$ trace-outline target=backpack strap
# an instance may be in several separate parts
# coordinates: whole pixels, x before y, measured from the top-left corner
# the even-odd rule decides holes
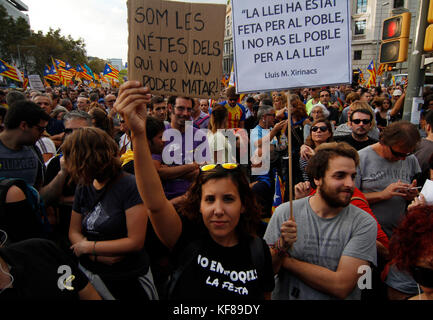
[[[197,240],[190,243],[188,245],[182,252],[181,257],[185,257],[181,265],[178,266],[170,276],[166,288],[166,294],[167,298],[171,298],[177,283],[183,273],[186,269],[193,261],[193,260],[197,258],[199,252],[203,246],[201,241]]]

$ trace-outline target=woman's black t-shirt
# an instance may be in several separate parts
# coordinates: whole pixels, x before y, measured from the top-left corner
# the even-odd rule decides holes
[[[200,241],[198,254],[183,272],[174,289],[171,299],[206,300],[263,300],[265,292],[271,292],[274,288],[274,281],[271,256],[266,243],[264,243],[264,270],[260,271],[253,264],[249,242],[251,237],[241,238],[238,244],[232,247],[224,247],[216,243],[207,232],[199,231],[202,229],[182,216],[183,227],[182,234],[173,251],[176,265],[181,265],[184,259],[190,259],[185,252],[185,248],[193,241]]]
[[[76,191],[74,200],[73,209],[76,212],[83,215],[82,226],[82,234],[90,241],[103,241],[119,239],[127,237],[126,210],[142,203],[136,184],[135,177],[126,173],[122,173],[120,177],[116,178],[113,183],[106,185],[102,190],[96,190],[93,185],[79,186]],[[85,256],[80,257],[80,263],[91,271],[100,274],[106,275],[141,274],[147,271],[149,262],[147,255],[144,250],[140,252],[129,254],[121,261],[111,266],[105,265],[101,263],[95,263]],[[104,193],[101,199],[95,203],[100,193]]]

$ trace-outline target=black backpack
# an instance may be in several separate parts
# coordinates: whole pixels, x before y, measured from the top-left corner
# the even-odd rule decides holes
[[[30,238],[44,238],[49,239],[52,232],[52,228],[48,220],[44,204],[37,190],[22,179],[14,178],[0,178],[0,228],[8,233],[10,240],[18,241]],[[6,197],[9,190],[12,186],[16,186],[20,188],[26,196],[26,200],[29,205],[29,212],[6,212]]]
[[[193,260],[197,258],[198,254],[202,247],[202,242],[198,240],[190,243],[183,251],[181,256],[189,258],[184,260],[182,264],[178,266],[176,270],[172,273],[166,283],[165,288],[165,292],[163,292],[162,297],[166,299],[171,299],[175,288],[179,279],[183,273]],[[256,237],[251,239],[249,245],[253,264],[257,270],[259,277],[263,279],[264,273],[264,250],[268,250],[268,248],[264,246],[262,238]]]

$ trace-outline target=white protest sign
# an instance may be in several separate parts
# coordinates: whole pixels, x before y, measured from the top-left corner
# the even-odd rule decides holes
[[[433,181],[428,179],[427,179],[420,193],[422,193],[428,205],[433,205]]]
[[[350,5],[348,0],[306,0],[302,1],[280,0],[232,0],[236,87],[238,92],[247,92],[266,91],[300,87],[304,87],[351,83],[352,74],[351,61],[351,20]]]
[[[41,91],[45,91],[45,87],[41,80],[39,75],[30,75],[28,76],[30,88],[36,90]]]

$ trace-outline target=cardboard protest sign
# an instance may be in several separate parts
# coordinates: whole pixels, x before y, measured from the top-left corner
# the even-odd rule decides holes
[[[130,80],[139,80],[155,94],[168,95],[182,95],[191,97],[218,98],[221,88],[224,29],[226,6],[219,4],[187,3],[156,0],[128,0],[129,42],[128,65],[128,76]]]
[[[261,0],[232,0],[236,87],[238,92],[245,92],[266,91],[299,87],[319,86],[346,83],[351,83],[352,72],[351,67],[351,30],[350,25],[351,17],[349,0],[305,0],[301,1]]]

